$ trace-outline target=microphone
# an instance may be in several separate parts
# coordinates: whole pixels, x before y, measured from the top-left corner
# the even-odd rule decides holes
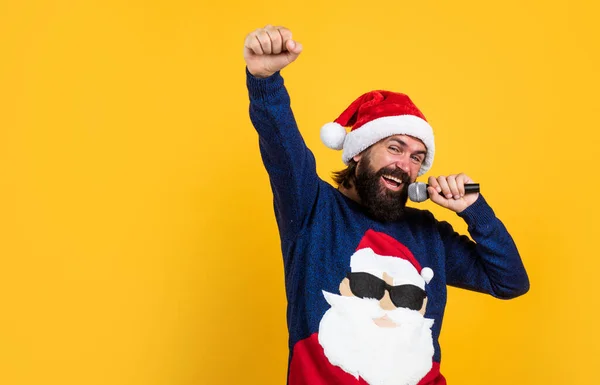
[[[429,197],[427,190],[428,184],[420,182],[416,182],[408,185],[408,195],[411,201],[416,202],[422,202],[428,199]],[[480,193],[480,187],[478,183],[472,183],[470,184],[464,184],[465,194],[474,193]]]

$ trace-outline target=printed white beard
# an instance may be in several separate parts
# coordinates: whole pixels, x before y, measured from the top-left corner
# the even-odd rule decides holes
[[[425,318],[417,311],[402,308],[387,312],[381,308],[377,300],[341,296],[326,292],[323,292],[326,299],[332,307],[326,312],[321,321],[319,329],[319,342],[324,349],[325,355],[333,365],[340,367],[357,378],[362,377],[369,385],[415,385],[428,373],[432,366],[432,358],[434,351],[431,330],[434,320]],[[372,320],[386,315],[399,326],[391,328],[377,326]]]

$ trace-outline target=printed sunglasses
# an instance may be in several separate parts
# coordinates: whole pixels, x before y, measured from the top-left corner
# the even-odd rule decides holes
[[[383,280],[371,274],[364,272],[349,272],[346,277],[349,279],[351,292],[357,297],[362,298],[373,298],[379,300],[383,298],[386,289],[388,291],[392,302],[396,307],[400,307],[418,311],[422,308],[424,299],[426,298],[426,291],[412,284],[406,284],[395,286],[390,285]]]

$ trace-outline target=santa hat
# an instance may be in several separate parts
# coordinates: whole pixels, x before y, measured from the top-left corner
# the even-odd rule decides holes
[[[413,284],[425,290],[425,284],[430,282],[434,274],[432,269],[428,267],[422,267],[408,248],[393,238],[386,234],[372,230],[368,230],[363,237],[360,242],[355,253],[351,256],[351,272],[377,272],[384,271],[394,277],[394,285],[405,284]]]
[[[424,116],[407,95],[383,90],[377,90],[363,94],[358,98],[335,120],[322,126],[320,134],[322,142],[329,148],[337,150],[343,149],[342,161],[347,165],[352,158],[380,140],[393,135],[404,134],[420,139],[427,148],[426,156],[417,175],[423,175],[432,165],[435,151],[433,130]],[[347,133],[345,127],[351,127],[351,131]]]

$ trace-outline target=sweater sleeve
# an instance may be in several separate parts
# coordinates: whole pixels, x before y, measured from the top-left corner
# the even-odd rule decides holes
[[[304,225],[315,202],[319,183],[314,156],[307,147],[300,133],[291,108],[289,95],[285,87],[282,75],[278,72],[267,78],[257,78],[250,74],[246,67],[246,75],[250,104],[249,108],[250,118],[259,136],[259,146],[262,159],[270,180],[271,187],[273,194],[275,214],[282,239],[294,238]]]
[[[503,224],[497,217],[481,194],[474,203],[458,215],[464,219],[468,226],[468,230],[473,240],[464,235],[457,234],[447,222],[439,222],[438,226],[446,251],[446,272],[448,285],[490,294],[495,297],[503,299],[509,299],[525,294],[529,289],[529,279],[514,241]]]

